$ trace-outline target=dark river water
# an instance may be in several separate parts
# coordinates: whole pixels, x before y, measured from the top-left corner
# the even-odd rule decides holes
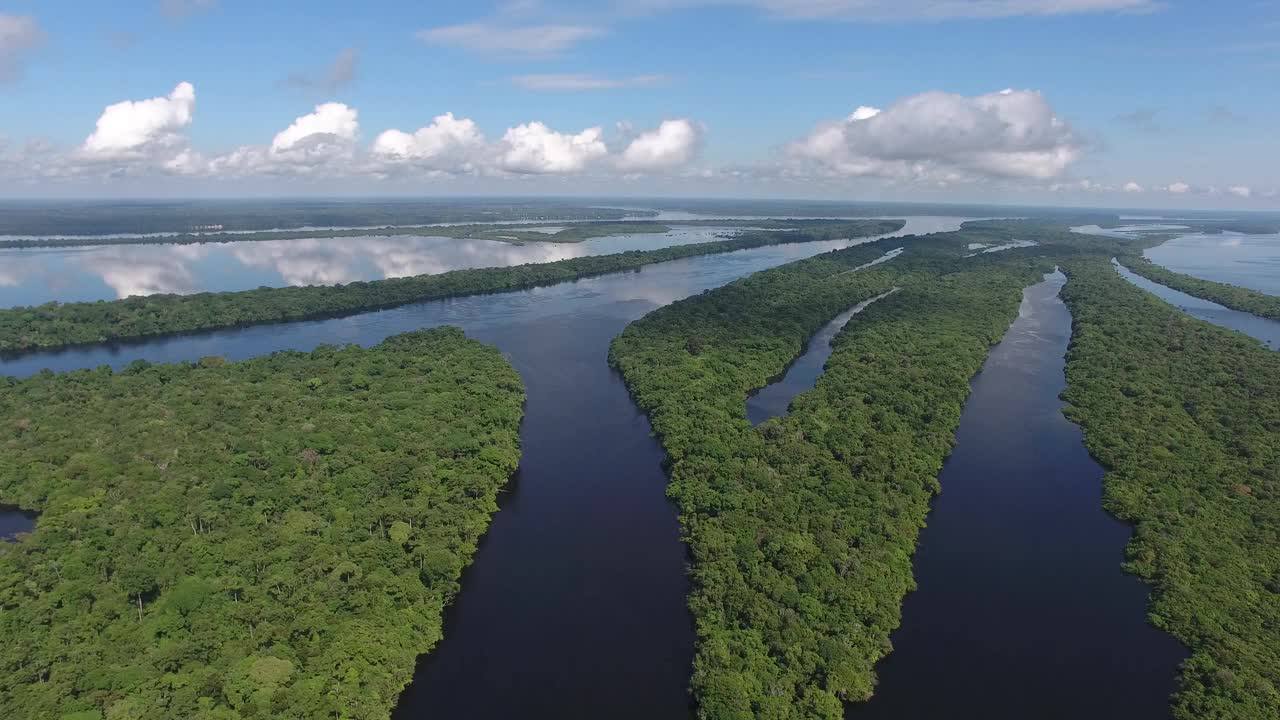
[[[13,506],[0,505],[0,541],[9,540],[21,533],[30,532],[34,527],[37,514],[20,509]]]
[[[685,548],[679,539],[676,513],[665,497],[664,454],[607,361],[608,343],[631,321],[658,307],[762,269],[852,244],[849,240],[768,247],[659,264],[641,270],[519,292],[438,301],[334,319],[245,328],[0,358],[0,374],[27,376],[47,367],[59,371],[106,364],[119,368],[138,358],[165,363],[216,355],[238,360],[283,349],[307,350],[323,343],[372,345],[393,334],[444,324],[460,325],[470,337],[499,346],[520,373],[528,391],[521,468],[464,578],[462,591],[449,612],[443,642],[421,663],[396,712],[395,718],[620,718],[677,720],[692,717],[687,690],[695,636],[686,604]],[[957,229],[962,218],[911,218],[900,235]]]
[[[887,293],[858,304],[838,315],[810,339],[802,355],[792,362],[782,377],[749,396],[746,402],[747,416],[752,425],[757,425],[768,419],[786,414],[796,396],[814,388],[816,381],[824,371],[826,363],[832,353],[831,342],[854,316],[859,314],[874,302],[887,296]]]
[[[1058,396],[1065,386],[1064,357],[1071,331],[1070,313],[1056,296],[1065,278],[1058,273],[1025,291],[1020,316],[988,358],[964,407],[955,449],[938,478],[942,487],[921,537],[913,566],[918,587],[904,602],[902,626],[892,637],[895,650],[879,668],[880,685],[871,701],[847,708],[848,720],[1112,720],[1166,720],[1178,664],[1186,655],[1177,641],[1145,623],[1146,586],[1120,570],[1130,529],[1104,512],[1101,503],[1103,469],[1087,454],[1079,428],[1064,418]]]

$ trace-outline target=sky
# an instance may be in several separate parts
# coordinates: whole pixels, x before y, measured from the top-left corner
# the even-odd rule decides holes
[[[505,1],[311,0],[305,4],[240,0],[0,0],[0,198],[474,195],[609,195],[901,200],[1176,208],[1274,209],[1280,207],[1280,0],[511,0]]]

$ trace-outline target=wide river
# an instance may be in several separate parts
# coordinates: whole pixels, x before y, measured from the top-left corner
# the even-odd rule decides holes
[[[139,358],[157,362],[192,360],[213,354],[237,360],[284,349],[307,350],[324,343],[376,344],[389,335],[447,323],[462,327],[470,337],[499,346],[521,374],[529,394],[521,434],[523,453],[520,469],[464,579],[462,592],[449,612],[443,642],[422,661],[395,717],[682,719],[692,717],[687,690],[695,634],[686,604],[685,548],[680,541],[675,510],[665,498],[664,455],[619,378],[607,365],[608,344],[628,323],[655,308],[765,268],[853,244],[848,240],[767,247],[658,264],[640,270],[518,292],[457,298],[326,320],[254,327],[0,358],[0,375],[27,376],[47,367],[59,371],[107,364],[119,368]],[[911,217],[899,236],[957,229],[963,218]]]

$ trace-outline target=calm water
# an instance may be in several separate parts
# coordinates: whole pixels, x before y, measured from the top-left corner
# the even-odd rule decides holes
[[[0,505],[0,541],[10,540],[20,533],[27,533],[34,529],[37,514],[6,505]]]
[[[329,285],[444,272],[464,268],[505,266],[552,261],[633,250],[644,250],[716,240],[728,231],[722,228],[682,227],[663,234],[622,235],[576,243],[533,243],[518,245],[499,241],[410,236],[279,240],[181,245],[123,245],[41,249],[0,249],[0,307],[40,304],[51,301],[87,301],[164,293],[187,294],[204,291],[246,290],[264,286]]]
[[[450,610],[442,644],[421,662],[413,683],[404,693],[395,718],[620,718],[677,720],[691,717],[687,689],[695,635],[686,605],[685,549],[679,538],[675,509],[666,501],[663,453],[617,375],[607,365],[608,343],[631,321],[660,306],[762,269],[855,243],[836,241],[768,247],[659,264],[631,272],[525,291],[433,302],[328,320],[255,327],[27,355],[0,360],[0,374],[26,376],[47,367],[60,371],[103,364],[121,367],[141,357],[156,362],[191,360],[212,354],[239,360],[287,348],[307,350],[321,343],[374,344],[395,333],[444,324],[460,325],[470,337],[499,346],[520,373],[528,389],[521,468],[463,581],[463,592]],[[911,218],[901,234],[954,230],[963,218]]]
[[[1165,720],[1183,648],[1172,638],[1145,623],[1146,587],[1120,569],[1130,528],[1103,512],[1101,501],[1103,471],[1085,450],[1079,428],[1062,417],[1059,394],[1065,388],[1064,357],[1070,334],[1070,313],[1056,296],[1065,278],[1059,274],[1025,291],[1020,316],[988,358],[963,411],[955,449],[939,477],[942,488],[921,536],[913,567],[919,588],[904,602],[902,626],[892,637],[895,650],[879,668],[880,683],[873,700],[847,708],[848,720],[1029,720]]]
[[[1154,282],[1132,272],[1118,263],[1112,262],[1119,273],[1133,284],[1148,291],[1187,314],[1225,328],[1237,331],[1255,338],[1271,349],[1280,350],[1280,322],[1248,313],[1227,308],[1216,303],[1198,298]]]
[[[824,371],[826,363],[832,353],[831,342],[852,318],[874,303],[891,293],[887,293],[857,304],[837,316],[811,338],[803,354],[792,363],[781,378],[749,396],[746,402],[747,417],[752,425],[757,425],[771,418],[786,414],[796,396],[814,388],[817,380]]]
[[[1267,293],[1280,295],[1280,234],[1268,235],[1248,235],[1226,233],[1218,235],[1191,235],[1183,236],[1146,251],[1145,256],[1152,261],[1174,271],[1212,281],[1231,284]]]

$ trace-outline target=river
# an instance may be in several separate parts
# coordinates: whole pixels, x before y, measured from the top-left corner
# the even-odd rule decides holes
[[[1057,273],[1026,290],[1018,318],[988,358],[963,409],[955,450],[938,476],[942,488],[919,540],[913,568],[919,589],[905,598],[902,627],[891,637],[895,650],[879,668],[880,685],[870,702],[848,706],[846,720],[911,720],[933,718],[956,720],[1078,720],[1082,718],[1122,718],[1126,720],[1167,720],[1179,662],[1186,656],[1176,640],[1145,623],[1146,586],[1120,569],[1131,529],[1101,509],[1103,470],[1086,451],[1079,428],[1064,418],[1059,394],[1065,387],[1064,358],[1071,332],[1071,315],[1057,296],[1065,277]]]
[[[282,349],[308,350],[322,343],[373,345],[392,334],[446,324],[461,326],[471,338],[499,346],[520,373],[528,392],[521,467],[465,576],[462,592],[448,613],[443,642],[422,661],[394,716],[402,720],[421,717],[682,719],[692,717],[687,690],[695,636],[686,603],[685,548],[679,539],[676,511],[665,498],[664,454],[607,360],[608,344],[628,323],[659,306],[785,262],[872,239],[773,246],[658,264],[630,272],[516,292],[442,300],[332,319],[236,329],[34,353],[0,360],[0,374],[27,376],[47,367],[59,371],[107,364],[119,368],[139,358],[162,363],[214,355],[240,360]],[[964,218],[912,217],[896,236],[957,229]]]
[[[1134,273],[1120,264],[1112,262],[1118,273],[1136,286],[1144,289],[1187,314],[1210,323],[1251,336],[1273,350],[1280,350],[1280,322],[1241,311],[1228,308],[1216,303],[1193,296],[1157,283]]]
[[[37,514],[9,505],[0,505],[0,542],[14,539],[17,535],[30,532],[35,526]]]

